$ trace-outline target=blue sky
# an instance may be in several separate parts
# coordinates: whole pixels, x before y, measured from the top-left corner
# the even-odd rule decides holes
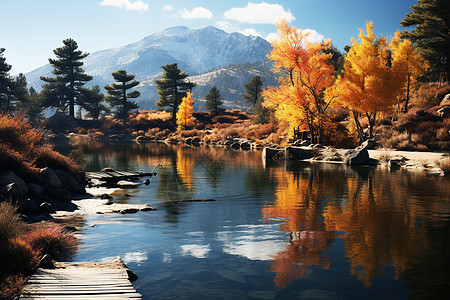
[[[229,32],[236,31],[246,34],[259,35],[264,38],[271,38],[276,31],[275,21],[282,16],[289,20],[291,25],[303,29],[310,29],[312,39],[331,38],[334,45],[341,50],[346,44],[350,44],[350,38],[358,35],[358,28],[364,28],[367,21],[373,21],[376,35],[392,36],[396,30],[403,30],[399,23],[411,5],[416,4],[416,0],[279,0],[252,1],[224,0],[194,0],[188,1],[174,0],[1,0],[2,25],[0,27],[0,48],[6,48],[5,56],[8,63],[13,66],[11,74],[25,73],[48,63],[48,58],[53,56],[52,50],[62,45],[62,40],[70,37],[77,41],[80,49],[86,52],[93,52],[104,49],[121,46],[135,42],[147,36],[169,27],[182,25],[192,28],[199,28],[211,25]]]

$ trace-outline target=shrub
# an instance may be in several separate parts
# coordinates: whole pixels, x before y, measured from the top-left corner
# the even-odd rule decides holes
[[[24,180],[29,182],[40,183],[39,171],[37,168],[33,167],[31,163],[27,161],[27,159],[24,154],[22,154],[13,149],[8,145],[0,143],[0,174],[6,171],[11,170]]]
[[[441,168],[445,175],[446,175],[450,174],[450,158],[447,158],[440,161],[438,161],[438,166]]]
[[[28,122],[24,120],[24,115],[13,117],[4,114],[0,114],[0,141],[4,144],[8,145],[12,149],[25,154],[26,155],[34,150],[35,147],[42,144],[42,139],[41,134],[33,130]]]
[[[83,178],[84,174],[80,166],[76,164],[73,160],[53,150],[49,147],[44,146],[39,148],[35,153],[36,157],[34,164],[35,167],[40,168],[48,167],[54,169],[60,169],[66,172],[79,179]]]
[[[59,226],[54,225],[49,226],[38,226],[32,230],[27,233],[24,237],[25,241],[29,243],[34,250],[39,252],[41,256],[48,254],[55,260],[66,260],[71,259],[76,252],[78,247],[75,237],[71,234],[65,231]]]
[[[17,299],[20,295],[23,288],[27,280],[25,276],[21,275],[12,275],[8,276],[0,282],[0,299],[4,299],[8,300]]]
[[[17,237],[25,231],[26,227],[25,223],[20,220],[18,215],[16,212],[16,208],[11,204],[7,202],[0,202],[0,249],[6,246],[9,242],[9,240]]]
[[[4,270],[9,274],[18,274],[28,270],[32,269],[36,266],[39,261],[40,253],[33,248],[28,242],[20,238],[15,238],[10,240],[8,247],[7,254],[6,268]]]

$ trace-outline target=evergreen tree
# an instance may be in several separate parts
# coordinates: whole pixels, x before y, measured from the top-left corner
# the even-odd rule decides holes
[[[6,59],[3,55],[3,54],[5,50],[4,48],[0,48],[0,112],[8,112],[9,110],[9,99],[10,89],[12,84],[12,80],[9,74],[9,70],[10,71],[12,66],[6,63]]]
[[[105,100],[110,104],[111,108],[115,108],[115,116],[122,120],[124,126],[126,125],[126,121],[130,110],[139,108],[139,105],[134,101],[127,100],[136,98],[140,96],[140,92],[135,90],[131,92],[127,93],[127,91],[135,87],[139,84],[140,81],[134,80],[135,76],[134,74],[129,74],[124,70],[119,70],[111,73],[116,82],[105,86],[104,87],[107,91],[108,94]]]
[[[39,122],[40,120],[44,118],[43,113],[45,109],[43,104],[43,100],[42,93],[43,92],[39,93],[32,87],[29,88],[27,100],[26,102],[22,102],[22,109],[24,109],[27,118],[31,123],[35,124]]]
[[[432,69],[440,72],[443,71],[447,74],[447,81],[449,80],[450,72],[450,1],[446,0],[418,0],[417,4],[411,6],[412,12],[407,13],[400,24],[405,27],[416,26],[410,31],[404,31],[403,36],[411,40],[415,43],[423,57],[430,62]]]
[[[258,101],[259,101],[261,96],[262,86],[263,84],[260,76],[256,75],[247,83],[244,86],[246,93],[244,94],[243,95],[245,102],[251,103],[254,107]]]
[[[100,89],[98,85],[95,85],[91,88],[86,88],[82,90],[80,98],[81,102],[81,107],[87,111],[87,116],[92,118],[97,119],[102,115],[106,115],[109,111],[109,108],[104,104],[105,98],[104,94],[100,92]]]
[[[169,107],[172,112],[172,123],[176,125],[176,114],[180,103],[182,99],[196,84],[190,81],[186,78],[189,76],[186,72],[180,70],[177,63],[169,64],[160,67],[164,70],[161,80],[160,79],[155,80],[156,86],[158,90],[159,100],[155,103],[160,107]]]
[[[57,58],[55,59],[49,59],[49,63],[53,66],[54,70],[52,72],[56,77],[41,77],[42,80],[48,83],[43,85],[43,87],[46,91],[45,95],[50,98],[46,99],[49,106],[57,107],[64,111],[68,108],[70,116],[74,117],[75,111],[75,105],[78,104],[78,99],[80,96],[83,85],[88,81],[92,80],[92,76],[85,74],[83,68],[81,67],[83,64],[82,60],[90,54],[78,50],[78,46],[76,41],[72,39],[67,39],[63,41],[63,46],[53,51]]]
[[[223,104],[223,102],[221,99],[221,95],[219,89],[215,86],[213,86],[208,92],[205,97],[206,101],[205,102],[205,108],[210,111],[217,111],[219,110],[219,106]]]

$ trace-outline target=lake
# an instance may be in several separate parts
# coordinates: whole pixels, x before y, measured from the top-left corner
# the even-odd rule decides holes
[[[139,145],[91,144],[83,146],[86,162],[86,171],[97,171],[105,167],[124,170],[149,172],[160,163],[164,166],[158,169],[158,175],[153,177],[150,184],[124,190],[114,195],[115,202],[135,204],[148,203],[159,210],[128,215],[108,214],[85,217],[79,251],[74,261],[100,261],[120,256],[140,278],[133,284],[145,299],[438,299],[449,293],[450,285],[450,178],[427,176],[423,173],[403,170],[391,171],[384,168],[363,167],[353,168],[338,164],[308,163],[279,160],[263,164],[260,151],[235,151],[221,148],[191,147],[151,143]],[[188,200],[213,198],[216,202],[184,202]]]

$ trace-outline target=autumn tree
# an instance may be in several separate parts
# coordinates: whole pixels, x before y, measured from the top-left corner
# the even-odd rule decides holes
[[[369,125],[369,138],[373,137],[373,130],[377,116],[383,113],[390,113],[402,91],[406,78],[400,74],[395,72],[400,68],[392,68],[393,62],[391,59],[391,53],[388,48],[386,40],[383,36],[377,39],[373,31],[373,24],[371,22],[366,24],[366,35],[362,29],[359,30],[359,39],[353,38],[351,47],[345,57],[344,67],[342,76],[338,76],[335,84],[326,91],[326,99],[335,99],[344,106],[349,108],[352,112],[358,135],[361,141],[364,140],[364,132],[359,120],[361,116],[367,117]]]
[[[262,89],[263,84],[260,76],[256,75],[250,81],[243,85],[246,92],[247,93],[243,94],[244,101],[250,103],[254,106],[256,105],[258,101],[260,101]]]
[[[205,108],[210,111],[214,112],[219,110],[220,107],[223,103],[219,89],[215,86],[213,86],[208,92],[205,96]]]
[[[106,100],[112,108],[115,108],[115,116],[121,120],[122,120],[124,126],[126,125],[126,121],[128,117],[128,113],[130,110],[138,108],[140,106],[134,101],[128,99],[135,99],[140,96],[140,92],[135,90],[130,92],[127,91],[135,87],[139,84],[139,81],[135,80],[134,81],[135,75],[127,73],[127,71],[123,70],[118,70],[112,73],[115,82],[103,87],[107,90],[107,95]]]
[[[190,126],[196,125],[195,124],[195,119],[193,116],[193,107],[194,101],[192,97],[192,93],[188,92],[185,97],[183,97],[182,101],[179,107],[178,111],[176,115],[177,120],[178,130],[182,130]]]
[[[418,77],[422,76],[428,67],[428,62],[424,60],[421,54],[419,53],[410,40],[406,39],[402,40],[400,32],[397,32],[394,39],[390,42],[390,48],[392,52],[392,67],[397,75],[406,78],[406,83],[404,87],[405,94],[404,112],[408,112],[408,106],[410,98],[410,92],[416,82]]]
[[[55,49],[53,51],[57,58],[55,59],[49,59],[49,62],[54,69],[52,72],[56,77],[46,77],[42,76],[40,79],[47,83],[43,85],[43,88],[47,90],[45,94],[47,97],[47,104],[50,106],[57,107],[64,111],[68,108],[70,116],[74,117],[75,113],[75,105],[78,104],[78,100],[82,88],[86,82],[92,80],[92,76],[86,74],[82,67],[83,63],[82,60],[90,54],[78,50],[78,46],[76,41],[70,38],[63,41],[63,46]]]
[[[292,128],[302,127],[311,131],[311,142],[319,141],[322,133],[324,119],[326,118],[325,112],[328,107],[329,103],[325,103],[322,98],[322,91],[333,84],[334,79],[333,75],[334,69],[330,63],[331,53],[327,54],[326,50],[331,48],[331,41],[329,40],[323,43],[312,43],[307,40],[309,32],[293,27],[291,27],[285,19],[277,23],[278,28],[279,38],[272,41],[273,50],[269,56],[270,59],[275,62],[275,68],[279,71],[286,74],[279,78],[279,87],[274,88],[270,87],[263,92],[264,102],[264,106],[275,111],[275,116],[279,119],[288,121]]]
[[[176,115],[182,98],[196,85],[194,82],[190,82],[187,78],[189,75],[185,72],[180,70],[177,63],[169,64],[160,67],[164,70],[164,71],[161,79],[154,80],[158,91],[159,99],[156,103],[157,106],[162,107],[169,107],[172,112],[172,122],[174,125],[177,119]]]
[[[402,31],[403,36],[415,43],[423,57],[429,61],[433,69],[438,72],[445,71],[448,82],[450,74],[450,1],[446,0],[418,0],[417,4],[410,7],[412,11],[406,14],[404,18],[400,23],[403,27],[413,27],[411,31]]]

